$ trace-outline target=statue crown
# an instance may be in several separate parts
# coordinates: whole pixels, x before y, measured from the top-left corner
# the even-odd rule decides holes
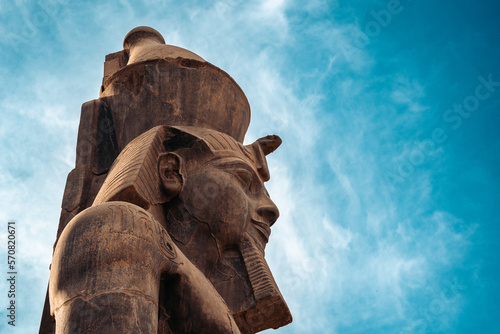
[[[127,133],[122,133],[126,141],[119,143],[122,149],[129,141],[155,126],[164,125],[204,127],[227,134],[242,143],[250,121],[250,107],[245,95],[236,82],[225,72],[194,53],[185,49],[165,44],[162,35],[153,28],[145,27],[138,27],[129,32],[124,39],[124,50],[106,56],[103,81],[100,97],[112,100],[109,104],[117,117],[113,117],[116,122],[131,122],[136,125],[132,128],[115,124],[115,128],[119,127],[125,129]]]

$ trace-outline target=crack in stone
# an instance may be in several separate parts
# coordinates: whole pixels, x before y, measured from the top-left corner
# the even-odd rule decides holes
[[[152,297],[141,292],[137,290],[121,289],[119,290],[108,290],[91,295],[90,296],[82,294],[78,294],[71,298],[67,300],[58,307],[54,309],[54,313],[58,312],[59,309],[70,304],[74,301],[78,299],[82,299],[82,300],[87,302],[96,297],[101,295],[117,293],[122,293],[131,296],[135,296],[142,297],[152,303],[157,307],[158,305],[158,301]]]

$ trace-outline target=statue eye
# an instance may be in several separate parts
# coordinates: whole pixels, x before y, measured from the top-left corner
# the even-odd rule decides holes
[[[239,180],[241,181],[243,185],[247,187],[250,192],[252,188],[253,178],[253,177],[252,173],[248,172],[247,170],[241,169],[237,169],[235,172],[236,175]]]

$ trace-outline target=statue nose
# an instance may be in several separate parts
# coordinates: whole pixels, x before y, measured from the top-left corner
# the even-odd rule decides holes
[[[279,216],[279,211],[275,204],[270,200],[266,204],[261,206],[257,209],[257,213],[262,217],[264,218],[264,222],[265,222],[271,226],[275,223]]]

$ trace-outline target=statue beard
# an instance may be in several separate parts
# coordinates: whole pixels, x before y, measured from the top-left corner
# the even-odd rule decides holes
[[[263,250],[249,232],[245,232],[240,244],[232,249],[220,250],[219,243],[210,229],[210,224],[203,222],[188,214],[182,203],[176,203],[167,212],[167,230],[180,249],[207,277],[225,301],[231,311],[242,334],[252,334],[270,328],[278,328],[286,325],[292,321],[291,315],[265,259]]]
[[[251,235],[247,231],[240,246],[240,250],[254,297],[255,302],[255,306],[242,312],[233,315],[242,333],[255,333],[270,328],[276,329],[286,325],[292,321],[292,317],[284,299],[280,292],[265,258],[263,250],[260,249]]]

